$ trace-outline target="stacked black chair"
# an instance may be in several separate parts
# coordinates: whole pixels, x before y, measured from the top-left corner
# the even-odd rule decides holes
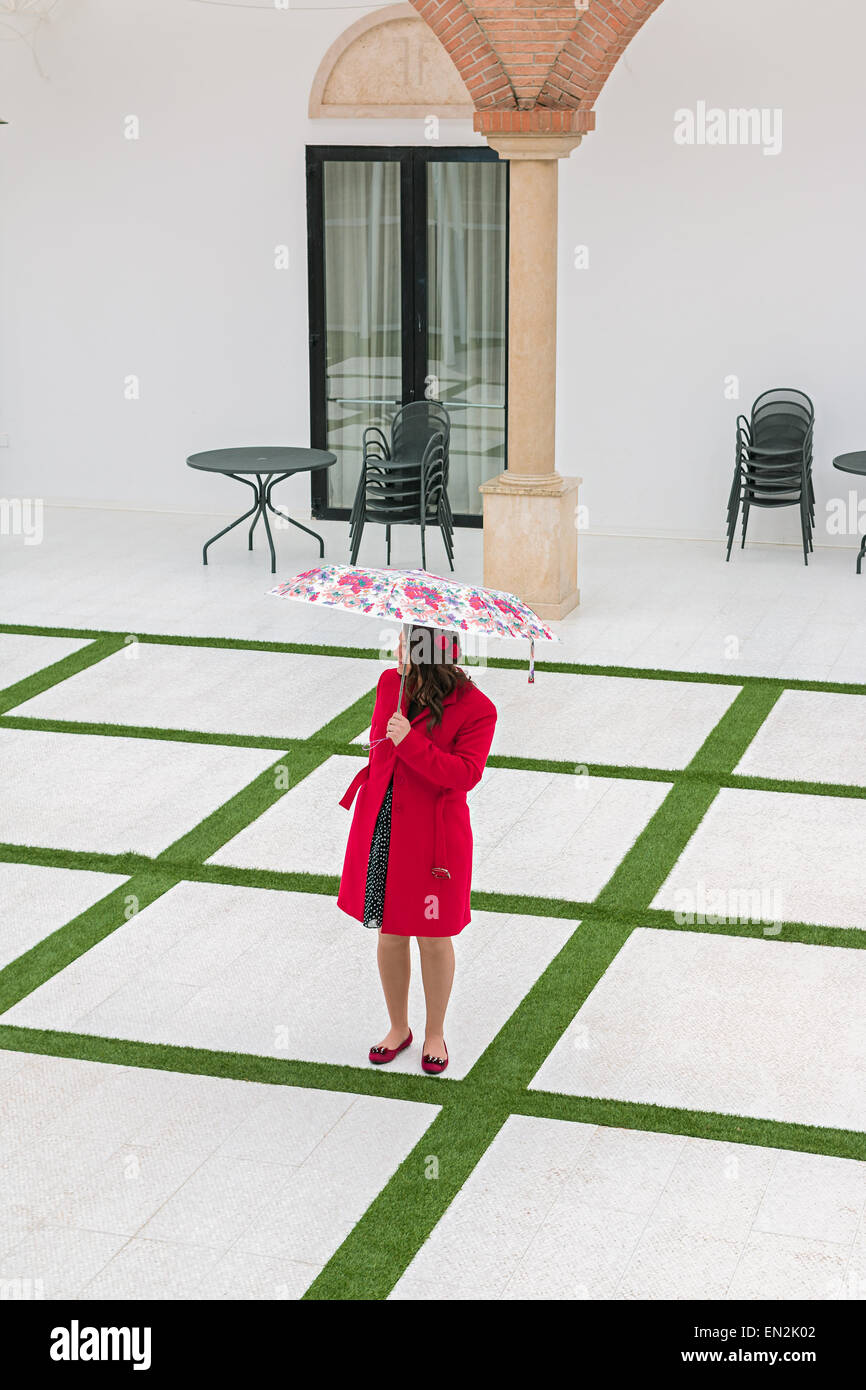
[[[403,406],[392,421],[390,440],[379,427],[370,427],[364,431],[362,467],[350,517],[350,563],[356,564],[365,524],[370,521],[386,527],[386,558],[390,565],[392,525],[406,524],[420,526],[422,568],[426,568],[426,527],[439,526],[450,565],[453,572],[453,518],[447,491],[449,465],[450,417],[440,402],[425,400]]]
[[[742,549],[745,545],[749,514],[752,507],[774,508],[793,506],[799,507],[804,560],[808,565],[808,554],[813,548],[812,537],[815,515],[815,499],[812,478],[814,408],[811,399],[801,391],[789,388],[777,388],[765,392],[755,400],[749,420],[741,414],[737,420],[734,474],[728,501],[727,520],[728,538],[726,560],[730,556],[739,515],[742,508]]]

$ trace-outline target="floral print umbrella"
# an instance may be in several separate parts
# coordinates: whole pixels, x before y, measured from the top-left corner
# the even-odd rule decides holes
[[[307,571],[269,590],[270,595],[363,613],[380,619],[469,633],[481,633],[500,639],[528,639],[531,645],[529,682],[534,681],[534,645],[536,640],[559,641],[558,637],[516,595],[441,578],[422,570],[373,569],[341,565],[323,565]]]

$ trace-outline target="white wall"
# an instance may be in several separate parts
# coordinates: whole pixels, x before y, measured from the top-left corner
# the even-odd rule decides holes
[[[246,502],[237,483],[195,475],[183,463],[197,449],[244,444],[309,443],[308,344],[304,148],[307,143],[421,143],[423,122],[308,121],[309,84],[325,51],[342,30],[371,8],[246,8],[184,0],[63,0],[36,43],[44,80],[23,43],[0,43],[0,141],[0,433],[9,433],[10,447],[0,449],[0,494],[185,509],[239,510]],[[308,507],[309,479],[284,484],[277,499]],[[123,383],[129,373],[140,376],[140,401],[125,400]],[[290,270],[274,269],[274,246],[290,247]],[[124,139],[124,118],[140,117],[140,140]],[[455,124],[454,144],[474,140],[469,120]]]
[[[191,474],[183,460],[195,449],[242,443],[309,441],[304,146],[308,143],[423,143],[421,122],[308,122],[305,103],[316,66],[332,40],[365,9],[344,7],[273,9],[180,0],[63,0],[37,45],[44,79],[22,43],[0,44],[0,176],[0,429],[11,445],[0,449],[0,494],[232,511],[236,485]],[[560,169],[559,468],[582,476],[593,530],[718,537],[730,478],[734,417],[767,385],[802,384],[816,399],[819,502],[849,488],[828,465],[833,453],[866,446],[861,262],[866,224],[861,84],[866,8],[849,0],[665,0],[618,65],[598,105],[598,128]],[[673,141],[673,112],[697,103],[783,108],[783,150],[775,159],[752,147],[683,148]],[[755,518],[753,534],[795,539],[796,519],[791,512]],[[456,144],[474,141],[469,121],[443,124],[443,139]],[[125,141],[122,122],[129,113],[141,118],[141,140]],[[124,378],[133,372],[141,379],[141,400],[124,400]],[[742,400],[724,400],[724,379],[740,376]],[[273,248],[290,247],[290,271],[273,269]],[[573,247],[588,244],[590,268],[573,269]],[[283,497],[305,504],[309,483],[300,479]]]
[[[560,168],[559,471],[583,475],[592,529],[718,537],[732,471],[735,416],[763,389],[778,385],[801,386],[816,403],[815,465],[819,528],[827,496],[847,496],[851,482],[830,467],[836,453],[866,448],[864,265],[866,222],[862,57],[866,42],[866,6],[845,0],[664,0],[616,67],[597,105],[597,128]],[[783,146],[775,158],[747,146],[681,147],[673,141],[674,111],[703,101],[718,107],[782,107]],[[797,540],[796,512],[752,514],[749,536]],[[724,400],[724,378],[733,373],[741,379],[741,402]],[[573,247],[589,246],[589,270],[573,269]]]

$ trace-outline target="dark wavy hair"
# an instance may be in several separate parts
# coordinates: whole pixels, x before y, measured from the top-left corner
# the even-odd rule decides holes
[[[409,633],[408,652],[410,667],[406,680],[406,692],[409,700],[413,699],[431,710],[427,725],[430,731],[442,721],[444,697],[457,687],[470,683],[470,679],[457,664],[461,656],[459,639],[456,633],[440,629],[413,625]]]

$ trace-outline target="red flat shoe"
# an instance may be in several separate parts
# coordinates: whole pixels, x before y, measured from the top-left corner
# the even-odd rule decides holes
[[[422,1069],[425,1073],[432,1074],[438,1074],[444,1071],[448,1065],[448,1054],[446,1045],[444,1059],[437,1056],[432,1056],[426,1053],[422,1058]]]
[[[394,1060],[395,1057],[412,1043],[413,1037],[411,1029],[407,1038],[398,1047],[391,1049],[380,1046],[371,1047],[369,1054],[369,1062],[376,1064],[387,1064]]]

